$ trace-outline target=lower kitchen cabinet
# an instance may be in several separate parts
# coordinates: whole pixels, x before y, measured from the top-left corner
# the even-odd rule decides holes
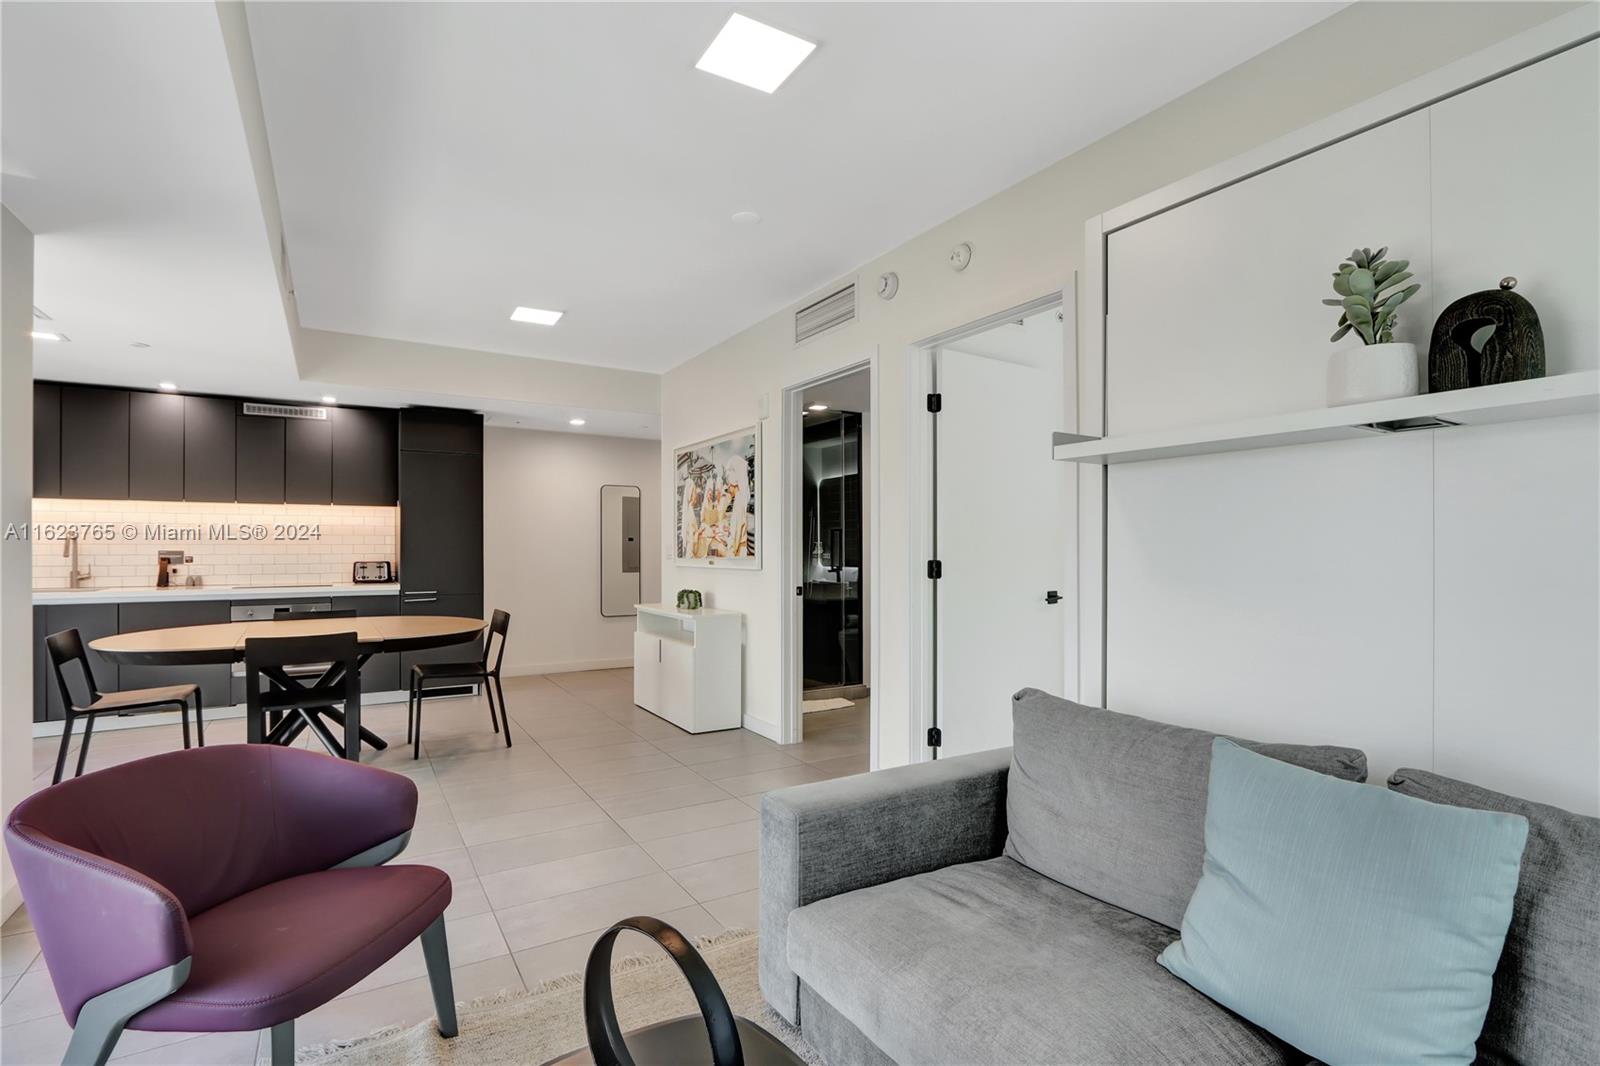
[[[121,664],[119,686],[122,690],[182,684],[200,685],[203,708],[228,707],[232,701],[231,668],[229,664],[166,666]],[[229,603],[219,601],[188,601],[167,603],[155,602],[125,603],[117,606],[119,616],[118,631],[123,633],[166,628],[229,622]]]
[[[114,604],[61,604],[35,608],[36,612],[43,612],[44,620],[43,631],[45,635],[76,627],[87,650],[87,659],[97,685],[101,691],[115,691],[122,687],[117,664],[104,658],[87,646],[92,640],[118,633],[118,606]],[[43,713],[35,706],[35,721],[63,720],[66,714],[58,685],[40,636],[39,663],[46,676]],[[80,672],[76,667],[68,666],[65,671],[75,699],[87,699],[87,692]]]
[[[400,673],[401,654],[396,653],[381,653],[370,658],[362,670],[362,693],[391,692],[403,689]],[[335,611],[355,610],[358,616],[395,615],[400,613],[399,594],[389,596],[362,596],[334,597],[331,602]]]
[[[442,594],[422,602],[409,602],[403,596],[400,610],[402,614],[435,615],[478,618],[484,618],[483,596],[477,594]],[[463,643],[439,648],[401,654],[401,687],[409,690],[411,667],[418,663],[468,660],[482,658],[482,643],[480,637]]]

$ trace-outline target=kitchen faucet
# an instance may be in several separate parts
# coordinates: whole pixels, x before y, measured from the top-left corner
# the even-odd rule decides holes
[[[76,530],[68,530],[63,546],[63,557],[70,558],[70,567],[68,577],[68,588],[75,589],[79,587],[81,581],[91,576],[91,572],[86,569],[80,571],[79,567],[78,546],[78,534]]]

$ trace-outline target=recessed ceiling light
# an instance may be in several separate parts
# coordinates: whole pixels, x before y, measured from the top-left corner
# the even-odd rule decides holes
[[[695,66],[698,69],[768,93],[774,92],[815,48],[815,44],[734,12]]]
[[[326,395],[320,398],[323,405],[336,405],[338,401],[336,397],[331,395]]]
[[[64,341],[68,339],[65,335],[55,332],[34,330],[30,332],[32,339],[46,341]]]
[[[808,411],[819,412],[825,411],[829,409],[828,405],[819,403],[813,403],[808,406]]]
[[[569,420],[569,425],[576,426],[582,426],[586,424],[586,420],[582,418],[573,418]]]
[[[518,306],[512,313],[510,317],[512,321],[542,325],[555,325],[562,317],[564,312]]]
[[[177,384],[170,382],[160,382],[157,387],[163,391],[177,391]]]
[[[752,225],[759,224],[762,220],[762,216],[757,212],[745,210],[741,210],[732,214],[731,221],[740,225]]]
[[[146,349],[152,347],[149,343],[140,341],[130,342],[130,347],[141,349]]]

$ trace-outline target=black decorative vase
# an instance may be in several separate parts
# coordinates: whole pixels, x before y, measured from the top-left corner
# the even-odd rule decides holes
[[[1512,291],[1517,279],[1509,277],[1502,279],[1499,288],[1470,294],[1451,303],[1440,315],[1433,328],[1429,350],[1429,392],[1435,392],[1543,377],[1545,373],[1544,342],[1538,316],[1530,301]]]

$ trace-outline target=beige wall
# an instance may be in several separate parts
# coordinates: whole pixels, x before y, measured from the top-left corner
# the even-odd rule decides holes
[[[0,528],[13,522],[22,528],[28,521],[32,487],[32,358],[33,234],[7,209],[0,206]],[[27,541],[9,538],[0,541],[0,809],[0,818],[29,793],[32,767],[32,625],[30,555]],[[0,920],[9,915],[20,902],[8,856],[0,848]]]
[[[654,540],[660,509],[657,441],[489,427],[484,438],[485,609],[503,608],[512,614],[505,661],[508,674],[526,674],[630,666],[634,617],[607,618],[600,615],[600,487],[606,484],[638,485],[641,489],[642,563],[642,603],[660,600],[660,544]]]
[[[908,689],[911,622],[909,614],[911,530],[926,517],[909,514],[903,488],[908,452],[923,416],[910,394],[907,347],[924,338],[1067,286],[1081,263],[1085,219],[1316,121],[1570,9],[1575,5],[1503,3],[1364,3],[1340,13],[858,269],[863,291],[858,322],[796,349],[791,342],[792,308],[765,320],[668,373],[663,380],[661,484],[669,485],[671,448],[757,421],[764,400],[777,413],[780,389],[875,353],[880,361],[878,424],[883,565],[877,568],[881,670],[873,686],[880,723],[879,766],[897,765],[912,759]],[[662,581],[669,587],[691,583],[706,591],[709,604],[746,613],[745,714],[761,722],[777,723],[781,697],[780,612],[786,590],[775,555],[786,516],[779,495],[779,415],[765,420],[763,527],[768,562],[760,572],[710,572],[667,565]],[[960,240],[975,248],[971,267],[957,275],[946,266],[946,252]],[[872,296],[877,274],[896,270],[901,290],[891,303]],[[865,177],[862,196],[886,195]]]

